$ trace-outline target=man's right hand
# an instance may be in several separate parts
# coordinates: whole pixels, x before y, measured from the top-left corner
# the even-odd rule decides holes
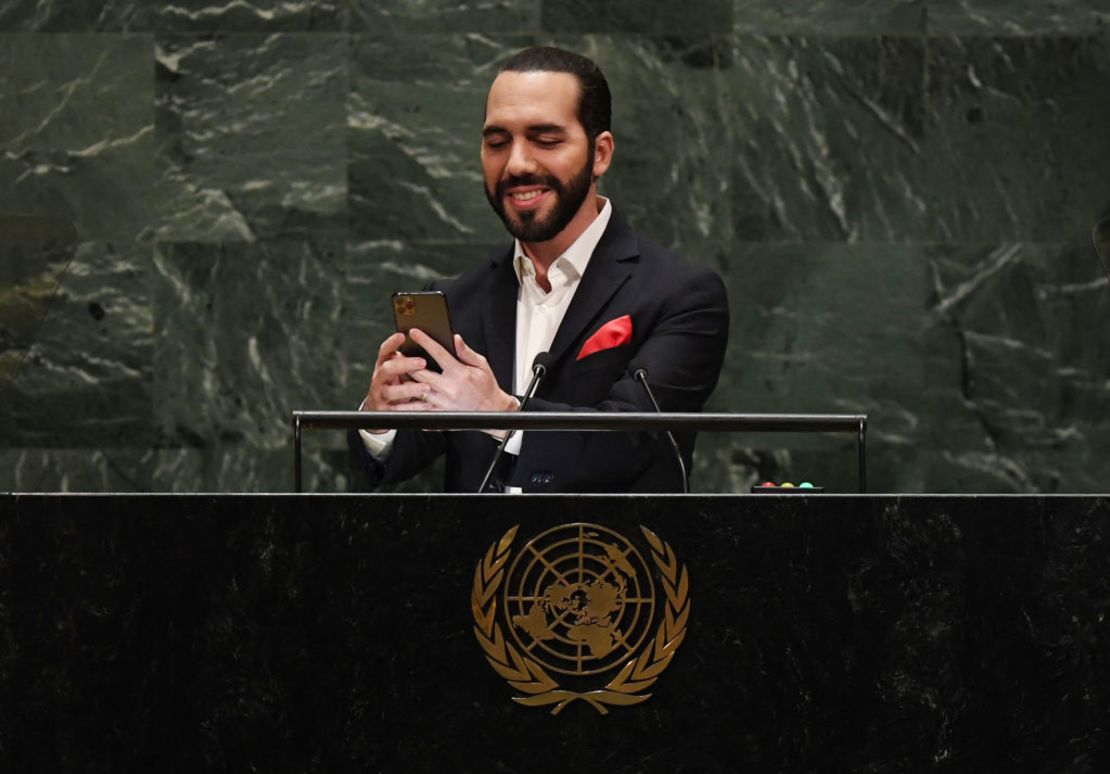
[[[410,373],[425,368],[426,364],[424,358],[403,356],[398,350],[405,340],[405,333],[394,333],[381,344],[366,397],[360,407],[360,411],[423,410],[427,404],[422,400],[430,389],[429,385],[412,380]],[[375,434],[382,434],[389,431],[383,429],[368,431]]]

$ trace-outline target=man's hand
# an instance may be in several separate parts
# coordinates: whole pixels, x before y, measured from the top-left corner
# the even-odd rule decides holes
[[[381,344],[368,391],[360,410],[365,411],[406,410],[419,410],[426,407],[423,399],[431,389],[428,384],[412,380],[412,373],[425,369],[426,363],[423,358],[403,356],[398,350],[405,340],[404,333],[395,333]],[[370,433],[381,434],[388,430],[370,430]]]
[[[441,367],[442,373],[438,374],[427,369],[412,370],[412,377],[417,383],[431,388],[424,400],[423,409],[454,411],[515,411],[518,406],[517,400],[500,389],[486,358],[468,347],[460,335],[456,334],[454,338],[457,359],[424,332],[414,328],[409,334]]]

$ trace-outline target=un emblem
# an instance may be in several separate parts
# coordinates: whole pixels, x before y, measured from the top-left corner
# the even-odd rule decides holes
[[[684,636],[690,608],[688,573],[679,565],[672,548],[644,526],[641,531],[650,551],[650,563],[629,539],[612,530],[595,524],[577,523],[555,527],[532,538],[513,556],[512,544],[519,527],[514,527],[489,549],[476,569],[471,599],[477,637],[491,666],[521,694],[512,699],[525,706],[552,706],[553,715],[575,700],[584,700],[605,715],[611,705],[635,705],[651,697],[646,691],[669,664]],[[664,594],[656,597],[655,568]],[[608,672],[616,674],[603,683]]]

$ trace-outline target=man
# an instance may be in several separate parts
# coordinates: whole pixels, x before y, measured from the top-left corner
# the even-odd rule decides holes
[[[597,195],[597,183],[612,163],[611,100],[606,80],[593,61],[566,51],[543,47],[524,50],[505,63],[489,90],[482,136],[481,160],[487,197],[516,243],[457,279],[432,283],[447,295],[456,337],[454,358],[420,330],[410,334],[443,369],[435,374],[422,359],[401,355],[402,333],[382,342],[362,411],[514,411],[530,379],[533,359],[543,350],[552,353],[552,366],[526,411],[652,411],[652,406],[629,367],[645,368],[664,411],[700,411],[716,384],[727,343],[728,313],[724,285],[713,271],[688,264],[659,246],[638,236],[606,199]],[[489,491],[568,492],[682,491],[676,459],[658,433],[546,432],[515,433]],[[373,486],[404,480],[446,452],[446,491],[477,491],[494,453],[501,432],[388,432],[381,430],[350,434],[350,446],[357,465]],[[681,434],[679,442],[689,463],[694,434]]]

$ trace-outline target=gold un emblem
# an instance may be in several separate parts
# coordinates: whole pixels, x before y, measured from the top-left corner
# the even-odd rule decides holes
[[[641,703],[652,695],[646,692],[668,666],[685,634],[690,608],[688,572],[680,566],[671,547],[646,527],[639,527],[650,550],[650,563],[625,536],[597,524],[577,523],[551,528],[528,541],[513,557],[512,546],[519,524],[490,547],[476,568],[471,600],[476,636],[491,666],[519,693],[513,700],[528,707],[552,706],[552,715],[580,698],[605,715],[610,705],[625,706]],[[653,566],[657,571],[664,595],[656,598]]]

